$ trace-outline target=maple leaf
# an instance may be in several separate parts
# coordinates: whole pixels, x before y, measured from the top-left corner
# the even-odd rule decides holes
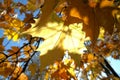
[[[90,36],[91,39],[93,43],[95,42],[98,37],[99,33],[99,30],[101,26],[105,28],[105,31],[107,31],[111,34],[113,31],[115,21],[115,17],[113,16],[117,13],[114,12],[114,10],[118,10],[114,7],[113,6],[113,1],[115,0],[108,1],[110,0],[102,0],[98,3],[92,7],[92,4],[90,4],[90,0],[88,1],[88,3],[87,3],[82,0],[67,0],[68,4],[67,8],[64,9],[64,13],[63,14],[67,15],[62,17],[65,17],[65,23],[63,24],[68,25],[69,25],[73,23],[78,23],[83,22],[83,31],[87,32],[86,33],[86,36]],[[91,0],[91,1],[95,1],[93,0]]]
[[[83,45],[85,38],[85,34],[86,33],[82,32],[82,28],[81,24],[76,24],[68,26],[64,26],[62,21],[58,19],[59,17],[55,14],[53,13],[51,16],[51,18],[48,23],[45,24],[47,25],[40,28],[34,27],[36,28],[32,28],[25,32],[25,33],[30,34],[34,37],[41,37],[45,39],[44,41],[37,50],[41,52],[40,57],[41,64],[40,68],[42,71],[44,67],[48,65],[53,63],[55,60],[62,59],[63,55],[64,55],[64,51],[68,50],[71,53],[75,53],[80,54],[79,50],[84,47],[84,43]],[[76,58],[75,60],[77,60]]]
[[[54,9],[58,3],[60,1],[58,0],[45,0],[42,8],[41,7],[42,15],[40,17],[39,22],[36,26],[38,27],[37,25],[39,25],[39,27],[40,27],[45,25],[49,19],[51,14],[52,12],[53,14]]]
[[[84,47],[85,33],[81,31],[82,29],[82,25],[80,24],[75,24],[72,23],[78,23],[83,22],[83,29],[86,33],[87,36],[90,36],[92,41],[95,42],[96,38],[97,39],[99,32],[100,26],[103,26],[108,32],[112,32],[113,27],[114,23],[114,18],[112,14],[112,11],[115,9],[112,7],[104,7],[100,8],[95,6],[91,7],[87,4],[86,4],[81,0],[68,0],[67,2],[69,3],[67,7],[66,9],[65,7],[64,14],[66,15],[64,23],[59,18],[55,13],[53,13],[54,8],[53,5],[55,6],[55,4],[51,3],[52,7],[48,7],[50,4],[47,4],[49,2],[46,2],[46,5],[43,6],[42,10],[43,10],[40,18],[38,19],[37,24],[35,23],[36,24],[31,26],[33,27],[31,28],[22,34],[26,33],[29,34],[30,34],[34,37],[41,37],[45,39],[45,40],[40,46],[40,47],[36,50],[41,51],[40,57],[41,65],[40,69],[43,70],[44,67],[52,63],[57,59],[61,59],[63,56],[65,51],[67,50],[72,54],[69,54],[73,56],[73,59],[77,60],[81,57],[80,56],[75,54],[80,54],[80,49],[82,49]],[[110,29],[106,29],[108,28],[109,25],[110,27]],[[78,56],[77,59],[75,59],[77,55]],[[110,21],[112,23],[109,23],[109,19]],[[69,24],[73,24],[72,26]],[[107,17],[108,15],[109,17],[109,18]],[[80,64],[79,61],[78,64]],[[49,9],[48,11],[46,10]],[[91,57],[90,60],[91,62]],[[104,18],[105,16],[105,20]],[[68,26],[65,26],[66,25]],[[108,27],[105,27],[106,26]]]

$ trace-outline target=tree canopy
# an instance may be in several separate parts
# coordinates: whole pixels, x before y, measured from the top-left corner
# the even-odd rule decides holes
[[[106,58],[111,56],[113,59],[120,60],[120,0],[0,0],[0,29],[2,32],[0,38],[0,79],[17,80],[44,80],[42,79],[49,80],[82,80],[80,79],[89,80],[110,80],[108,79],[119,80],[120,77],[110,64]],[[18,45],[14,44],[18,43]]]

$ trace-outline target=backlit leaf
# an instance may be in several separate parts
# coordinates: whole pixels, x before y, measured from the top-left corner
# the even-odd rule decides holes
[[[68,26],[64,26],[62,21],[57,19],[59,18],[59,17],[54,15],[56,15],[57,14],[52,14],[51,17],[50,21],[47,24],[46,22],[46,26],[44,26],[38,29],[37,27],[29,29],[30,30],[26,31],[27,34],[31,34],[34,37],[41,37],[45,39],[44,41],[37,50],[40,51],[41,51],[40,58],[41,63],[41,67],[39,68],[43,69],[43,65],[44,67],[47,66],[47,65],[52,63],[57,59],[59,59],[63,56],[64,52],[64,51],[68,50],[69,52],[74,53],[80,54],[80,48],[81,50],[84,46],[84,41],[86,38],[85,39],[85,34],[82,30],[82,25],[80,24],[75,24]],[[53,15],[55,17],[53,18],[53,16],[52,18]],[[57,20],[57,22],[54,21]],[[49,62],[47,61],[48,59],[49,61]],[[60,51],[57,50],[62,50]],[[56,54],[57,52],[57,56]],[[51,56],[53,57],[50,57]]]
[[[45,26],[48,21],[56,6],[59,1],[60,0],[45,0],[43,7],[41,9],[42,13],[40,17],[39,23],[35,26],[35,27],[39,26],[37,27]]]
[[[94,44],[94,41],[98,38],[99,32],[99,30],[101,26],[105,28],[105,31],[107,31],[111,34],[113,31],[115,20],[114,21],[115,17],[113,16],[117,13],[112,14],[114,10],[117,10],[111,5],[113,4],[113,0],[109,1],[110,0],[101,0],[98,5],[98,2],[97,4],[94,8],[88,5],[91,2],[89,1],[93,1],[95,0],[90,0],[87,2],[82,1],[84,0],[68,0],[68,6],[69,7],[65,8],[64,12],[65,16],[62,16],[66,18],[65,21],[65,25],[68,25],[74,23],[78,23],[83,22],[83,31],[87,32],[86,33],[86,36],[90,36],[90,37]]]
[[[19,37],[19,34],[16,32],[12,30],[7,29],[6,31],[5,29],[4,35],[8,37],[8,40],[12,39],[14,41],[18,41]]]

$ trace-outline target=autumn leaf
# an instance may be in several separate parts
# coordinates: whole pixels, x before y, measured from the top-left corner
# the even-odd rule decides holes
[[[5,30],[4,31],[4,35],[8,37],[8,40],[12,39],[14,41],[18,41],[19,37],[19,34],[16,32],[12,30],[7,29]]]
[[[46,24],[48,21],[55,8],[59,1],[60,0],[45,0],[45,1],[42,8],[41,9],[42,13],[40,17],[38,25],[37,23],[36,26],[33,27],[41,27],[45,25],[46,25]]]
[[[98,37],[99,33],[99,30],[101,26],[105,28],[105,31],[107,31],[111,34],[113,31],[115,21],[115,17],[113,16],[117,13],[112,14],[114,10],[118,10],[113,6],[112,7],[113,3],[113,0],[111,1],[106,0],[102,0],[99,2],[100,6],[99,7],[98,3],[95,4],[98,4],[94,7],[89,6],[91,5],[87,5],[91,2],[87,1],[89,2],[87,3],[81,0],[68,0],[68,2],[67,0],[68,4],[67,8],[64,9],[64,12],[65,16],[62,16],[66,18],[64,23],[65,25],[69,25],[73,23],[78,23],[83,22],[83,31],[87,32],[86,33],[86,36],[90,36],[91,39],[93,43],[95,42]]]
[[[10,7],[10,5],[12,2],[12,0],[7,1],[9,0],[4,0],[4,4],[3,7],[6,8]]]
[[[4,51],[5,49],[3,45],[0,45],[0,51]]]
[[[34,52],[36,49],[36,47],[34,46],[26,46],[23,48],[24,52],[24,53],[26,57],[30,57],[30,53]]]
[[[63,23],[55,13],[53,13],[50,17],[52,18],[50,18],[48,23],[46,23],[46,26],[44,26],[38,29],[37,27],[29,29],[23,34],[27,33],[25,34],[30,34],[34,37],[41,37],[45,39],[44,41],[37,50],[41,52],[40,56],[41,66],[40,68],[42,69],[46,66],[52,63],[57,59],[62,59],[60,58],[64,55],[64,51],[68,50],[71,53],[80,54],[80,49],[83,49],[84,47],[84,41],[86,38],[85,39],[85,34],[82,30],[82,25],[80,24],[75,24],[68,26],[64,26]],[[47,61],[46,60],[46,59],[50,61],[49,62]],[[60,54],[60,50],[62,51]],[[52,60],[51,58],[50,56],[52,56]],[[59,53],[58,51],[59,49]],[[57,52],[57,56],[56,54]]]
[[[8,55],[12,55],[12,59],[16,59],[17,56],[20,56],[21,52],[20,54],[19,47],[14,46],[10,47],[13,48],[6,51],[9,52]]]
[[[88,63],[93,61],[94,59],[94,55],[90,53],[87,55],[87,59],[89,59],[87,61]]]
[[[14,70],[14,66],[12,66],[10,62],[3,62],[5,63],[1,63],[0,66],[0,75],[5,76],[3,77],[8,77],[13,70]]]
[[[17,77],[17,80],[23,80],[24,77],[24,80],[28,80],[28,77],[24,74],[26,73],[22,73],[22,68],[18,66],[17,65],[14,69],[13,74],[11,76],[10,80],[15,80]],[[20,76],[19,77],[19,75],[20,75]]]
[[[40,7],[41,1],[39,0],[29,0],[26,6],[27,9],[30,10],[34,11]]]
[[[18,79],[19,80],[29,80],[27,75],[25,73],[21,73]]]
[[[73,54],[75,53],[80,54],[79,49],[83,48],[84,46],[83,42],[84,44],[85,33],[81,31],[82,27],[81,29],[80,24],[79,26],[77,25],[72,25],[68,27],[66,26],[59,26],[59,24],[53,23],[51,24],[51,23],[49,23],[50,25],[47,27],[48,26],[44,27],[42,28],[44,29],[41,28],[39,33],[36,32],[38,31],[34,31],[29,34],[32,34],[32,36],[43,37],[45,40],[44,41],[37,50],[40,51],[41,51],[40,58],[41,64],[40,68],[42,71],[45,67],[46,66],[53,63],[55,60],[62,59],[63,55],[64,55],[64,51],[67,49],[69,52],[73,52]],[[51,25],[53,24],[54,24],[55,25]],[[32,28],[31,30],[33,30]],[[80,44],[82,45],[79,45]],[[76,60],[77,62],[77,59]]]
[[[14,41],[18,41],[19,37],[19,33],[21,32],[24,25],[24,24],[25,23],[20,20],[16,18],[12,17],[8,14],[5,13],[5,14],[1,16],[5,19],[4,20],[0,22],[1,27],[0,25],[0,27],[3,28],[4,32],[4,34],[7,38],[8,36],[8,40],[12,39]]]
[[[32,76],[35,75],[36,70],[37,68],[37,64],[33,63],[29,65],[28,70],[32,72],[31,73]]]
[[[21,21],[17,19],[14,19],[14,18],[10,21],[9,22],[9,26],[14,28],[18,30],[20,30],[21,27],[23,27],[24,23]]]
[[[4,54],[0,53],[0,62],[6,58],[6,56]]]
[[[18,19],[10,16],[10,15],[7,14],[4,15],[5,21],[2,22],[6,24],[3,24],[3,29],[4,29],[4,26],[5,26],[5,28],[8,27],[8,29],[12,29],[12,28],[16,30],[19,31],[21,27],[23,27],[24,23],[21,20]],[[6,25],[6,26],[5,25]]]
[[[4,38],[0,38],[0,51],[4,51],[4,46],[2,44],[4,40]]]
[[[31,14],[26,14],[28,13],[25,14],[26,16],[23,22],[28,23],[34,23],[35,22],[33,18],[33,15]]]

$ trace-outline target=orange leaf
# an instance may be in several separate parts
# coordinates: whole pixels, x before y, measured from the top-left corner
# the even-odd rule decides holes
[[[31,72],[32,77],[34,75],[35,75],[37,64],[33,63],[29,65],[28,70],[32,71]]]
[[[68,4],[67,8],[65,8],[64,12],[65,16],[62,17],[65,17],[65,23],[63,24],[68,25],[69,25],[73,23],[78,23],[83,22],[83,29],[86,33],[86,36],[89,36],[91,39],[93,43],[97,41],[96,40],[98,37],[100,29],[101,26],[105,28],[105,31],[107,31],[111,34],[113,31],[115,21],[114,19],[115,17],[113,16],[117,13],[112,14],[114,10],[118,10],[114,7],[112,7],[113,1],[114,0],[108,1],[110,0],[101,0],[99,3],[99,4],[93,0],[89,0],[87,3],[82,0],[67,0]],[[95,2],[95,4],[92,3]],[[88,5],[89,4],[91,5]],[[91,7],[92,6],[94,7]]]
[[[4,51],[4,49],[5,49],[3,45],[0,45],[0,51]]]

